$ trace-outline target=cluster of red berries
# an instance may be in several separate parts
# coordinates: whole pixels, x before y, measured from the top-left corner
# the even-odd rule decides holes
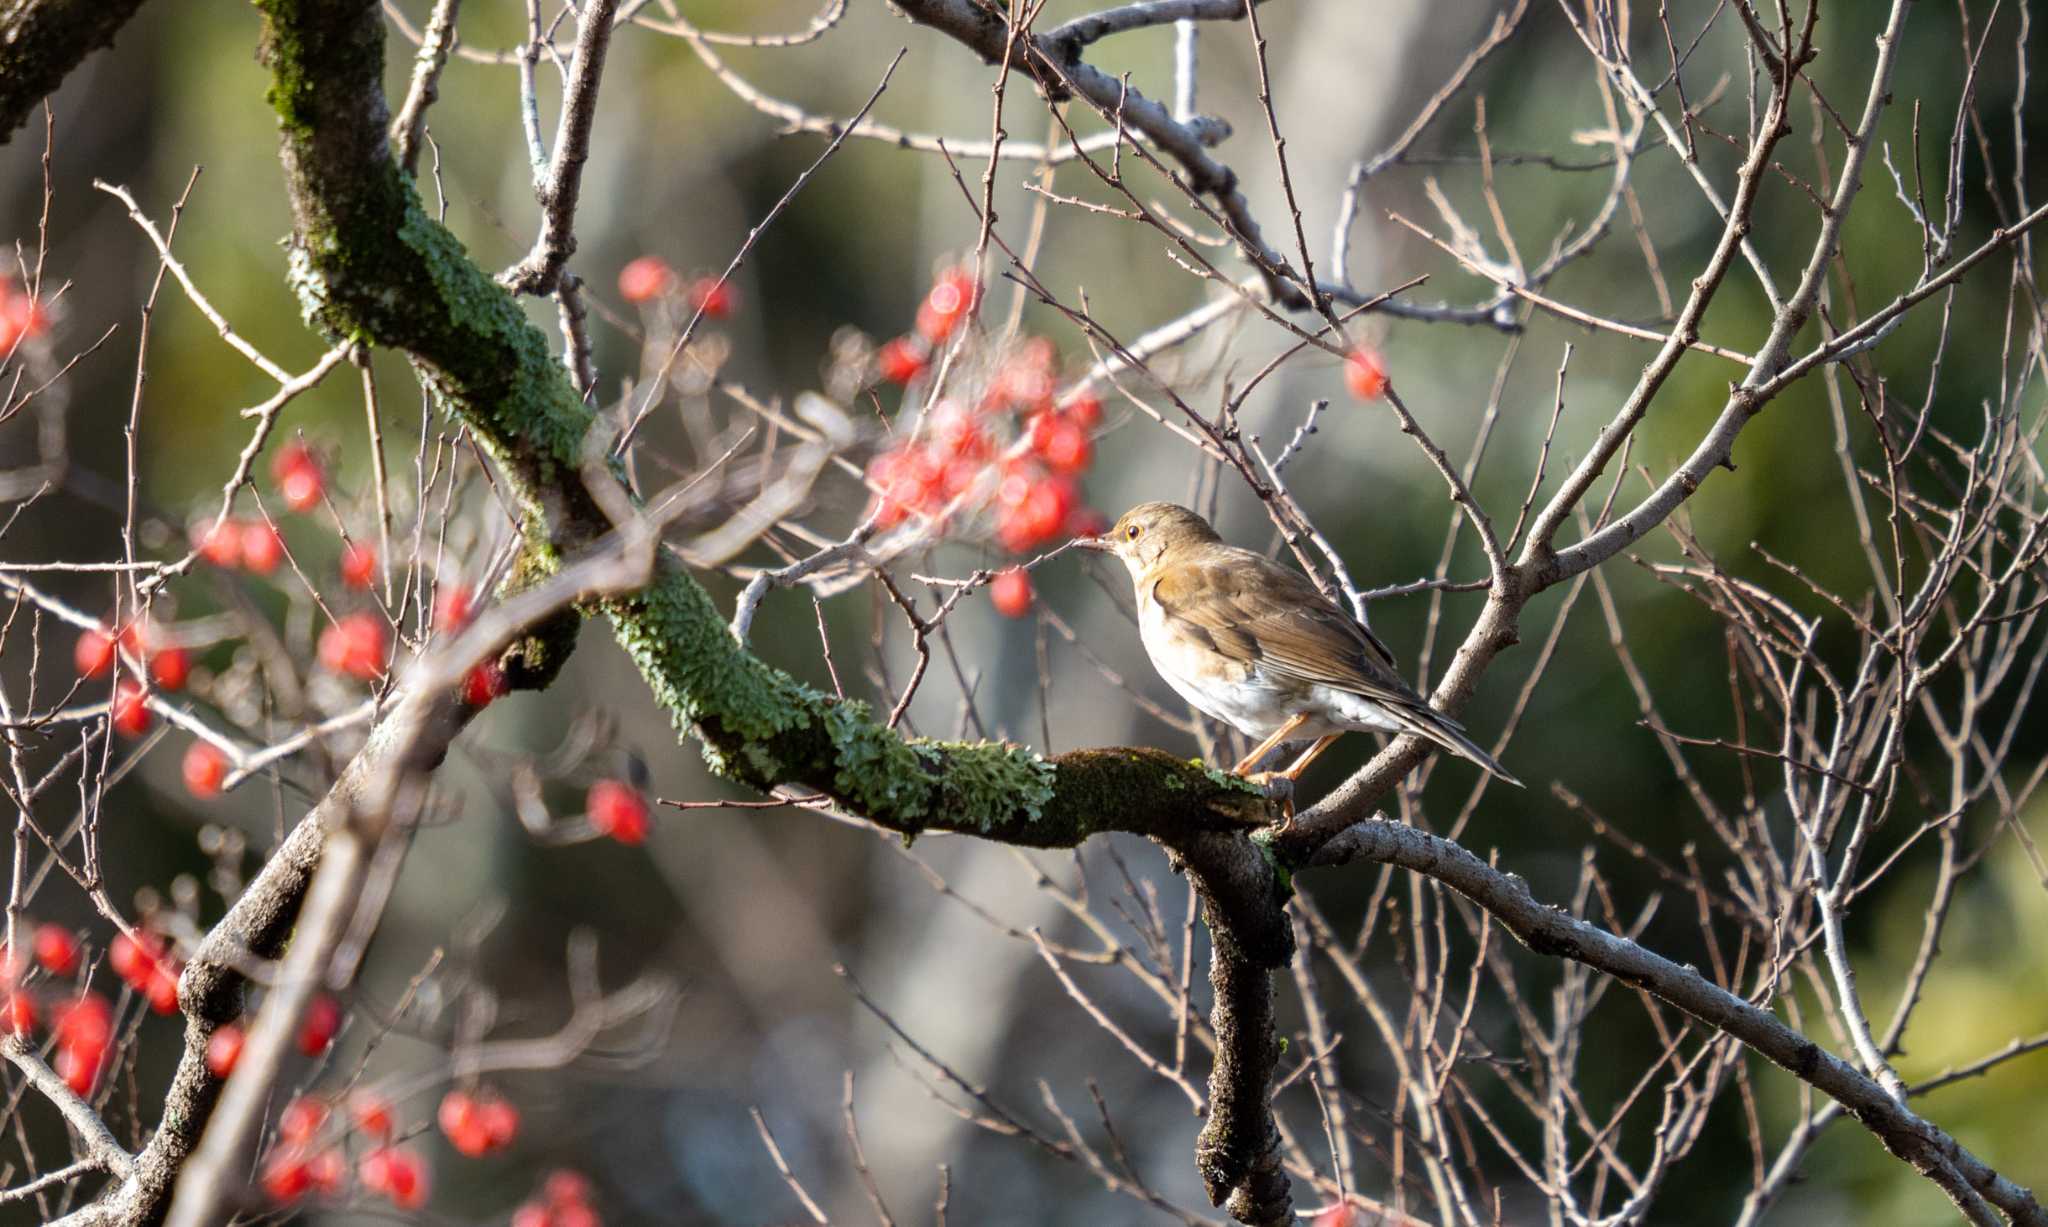
[[[458,1088],[447,1091],[438,1108],[437,1121],[453,1148],[466,1157],[478,1157],[508,1147],[517,1136],[520,1120],[518,1110],[494,1090],[482,1089],[475,1092]]]
[[[74,664],[81,678],[89,680],[106,676],[114,667],[121,649],[140,661],[149,684],[127,675],[117,681],[111,707],[111,719],[115,730],[129,737],[139,737],[150,729],[153,720],[146,701],[149,690],[180,691],[189,681],[192,657],[186,648],[166,641],[159,629],[137,620],[115,631],[102,626],[83,630],[74,645]]]
[[[113,1040],[113,1009],[105,997],[96,992],[82,991],[67,997],[49,1009],[54,1046],[53,1068],[76,1095],[89,1095],[105,1062]],[[28,985],[30,961],[11,947],[0,948],[0,1032],[27,1038],[39,1023],[41,1012],[35,991]],[[68,979],[77,974],[82,962],[82,951],[76,933],[52,922],[36,926],[32,940],[34,963],[51,976]],[[167,997],[170,1011],[176,1009],[176,963],[169,964],[167,988],[159,975],[133,965],[124,977],[146,995],[155,1009]]]
[[[546,1177],[536,1197],[524,1203],[514,1212],[510,1227],[602,1227],[602,1221],[590,1204],[590,1182],[581,1173],[559,1168]]]
[[[162,937],[149,929],[137,929],[134,934],[117,933],[109,947],[108,960],[110,968],[132,989],[147,1000],[152,1010],[160,1014],[169,1014],[178,1010],[177,987],[182,965],[170,954]]]
[[[35,992],[27,984],[30,962],[11,947],[0,948],[0,1033],[28,1037],[39,1023],[41,1012]],[[111,1035],[111,1010],[106,1010],[107,1026],[100,1031],[95,1045],[82,1044],[84,1016],[59,1033],[59,1067],[78,1094],[87,1093]],[[36,927],[32,939],[33,962],[49,975],[68,979],[76,973],[82,960],[77,935],[59,925],[46,922]],[[62,1020],[69,1017],[77,1002],[67,1002],[54,1010],[54,1019],[62,1028]],[[65,1051],[77,1049],[67,1061]],[[105,1001],[87,993],[104,1006]]]
[[[650,822],[650,809],[646,800],[639,790],[627,782],[612,778],[604,778],[592,783],[586,795],[586,815],[593,829],[603,835],[630,846],[642,844],[648,833]]]
[[[670,298],[682,283],[673,268],[659,256],[647,255],[636,258],[622,267],[618,277],[618,288],[622,298],[636,306]],[[684,289],[683,298],[690,308],[708,318],[721,319],[731,316],[737,308],[737,295],[733,286],[722,277],[703,276],[692,280]]]
[[[309,1196],[334,1197],[346,1190],[348,1163],[338,1142],[321,1137],[332,1114],[331,1104],[313,1096],[299,1096],[289,1103],[279,1118],[277,1143],[265,1159],[258,1180],[267,1196],[279,1206],[291,1205]],[[368,1146],[356,1166],[356,1181],[363,1191],[383,1197],[401,1210],[416,1210],[425,1205],[430,1189],[429,1170],[418,1151],[394,1143],[396,1119],[389,1102],[375,1092],[361,1091],[351,1096],[347,1106],[350,1123]]]
[[[37,299],[23,292],[10,277],[0,275],[0,361],[7,360],[23,339],[42,335],[48,329],[48,318]]]
[[[1056,374],[1057,350],[1049,339],[1033,336],[993,363],[978,389],[965,398],[944,397],[933,403],[903,441],[877,455],[868,469],[876,526],[886,530],[917,516],[943,529],[951,517],[989,513],[993,539],[1011,553],[1026,554],[1063,538],[1100,532],[1104,519],[1082,501],[1078,483],[1094,460],[1094,433],[1102,419],[1102,402],[1084,388],[1060,393]],[[883,344],[875,359],[880,378],[908,385],[925,375],[933,349],[954,334],[979,300],[979,285],[966,269],[942,273],[919,308],[914,333]],[[999,580],[998,609],[1018,617],[1031,605],[1029,580],[1016,571]]]

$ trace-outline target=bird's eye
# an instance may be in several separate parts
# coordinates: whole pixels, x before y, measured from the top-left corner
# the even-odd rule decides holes
[[[1141,535],[1141,527],[1135,524],[1128,527],[1125,531],[1125,535],[1128,540],[1135,540]]]

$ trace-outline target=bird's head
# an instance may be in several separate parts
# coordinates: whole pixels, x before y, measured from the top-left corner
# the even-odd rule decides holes
[[[1220,537],[1203,518],[1184,507],[1164,502],[1146,502],[1130,508],[1102,536],[1082,539],[1076,544],[1114,554],[1125,564],[1134,578],[1141,576],[1174,552],[1186,547],[1219,542]]]

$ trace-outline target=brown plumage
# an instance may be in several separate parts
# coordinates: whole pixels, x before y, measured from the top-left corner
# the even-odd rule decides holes
[[[1418,735],[1477,764],[1508,783],[1520,784],[1449,717],[1434,710],[1397,672],[1392,655],[1370,631],[1328,599],[1302,574],[1256,553],[1226,544],[1198,514],[1173,504],[1152,501],[1129,509],[1105,535],[1083,543],[1115,554],[1128,568],[1136,589],[1141,637],[1156,669],[1191,705],[1262,742],[1235,770],[1243,773],[1283,740],[1314,736],[1322,739],[1279,776],[1292,780],[1343,731],[1369,729]]]

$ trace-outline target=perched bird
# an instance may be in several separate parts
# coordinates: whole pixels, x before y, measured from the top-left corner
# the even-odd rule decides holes
[[[1306,576],[1259,554],[1226,544],[1205,520],[1185,507],[1149,501],[1129,509],[1105,534],[1076,544],[1112,553],[1124,563],[1134,580],[1141,638],[1153,665],[1173,689],[1196,708],[1261,741],[1232,771],[1243,775],[1276,746],[1289,739],[1317,737],[1318,741],[1285,770],[1253,778],[1295,780],[1343,731],[1366,730],[1416,734],[1469,760],[1508,783],[1521,784],[1449,718],[1433,709],[1397,672],[1392,655],[1369,630],[1321,594]]]

